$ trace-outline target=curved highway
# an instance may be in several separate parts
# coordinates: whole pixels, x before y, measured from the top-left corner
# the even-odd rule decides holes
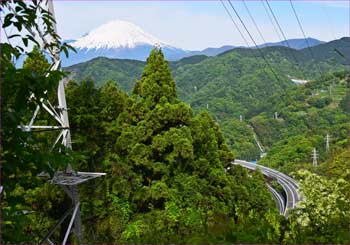
[[[272,187],[268,184],[266,184],[269,190],[272,194],[274,199],[275,199],[276,202],[281,215],[284,215],[285,207],[285,202],[283,196],[279,193]]]
[[[269,190],[272,194],[278,205],[281,215],[287,216],[289,210],[294,208],[297,202],[301,201],[301,197],[298,191],[299,187],[298,183],[294,179],[287,175],[276,170],[260,165],[241,160],[236,160],[231,164],[240,165],[251,170],[255,170],[259,168],[264,176],[274,179],[281,185],[286,195],[286,199],[279,193],[275,190],[269,185],[267,185]]]

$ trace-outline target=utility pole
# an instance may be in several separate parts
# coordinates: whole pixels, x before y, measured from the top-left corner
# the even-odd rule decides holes
[[[349,151],[350,149],[350,76],[349,72],[346,76],[347,89],[346,92],[346,105],[347,123],[347,144]]]
[[[68,242],[69,244],[69,237],[73,231],[80,244],[83,243],[82,224],[80,210],[80,203],[78,189],[78,185],[84,183],[89,180],[97,178],[106,175],[105,173],[85,172],[74,171],[70,163],[69,162],[64,170],[52,169],[48,161],[48,166],[54,173],[53,178],[49,180],[50,183],[61,186],[71,200],[71,208],[67,210],[57,223],[51,228],[39,244],[54,244],[52,237],[59,228],[60,226],[63,241],[59,243],[64,245]],[[57,89],[57,98],[58,106],[53,106],[48,99],[42,98],[39,99],[40,103],[38,104],[28,125],[19,125],[18,128],[25,132],[34,132],[38,130],[53,131],[59,131],[59,133],[51,148],[53,150],[58,143],[61,143],[67,149],[72,150],[69,120],[68,119],[68,110],[65,93],[65,86],[67,82],[65,78],[59,81]],[[56,125],[36,125],[34,122],[38,115],[40,109],[44,110],[52,116],[52,122],[56,121]],[[51,71],[60,70],[61,68],[61,62],[58,48],[48,48],[49,54],[52,60]],[[27,26],[27,30],[38,43],[42,43],[43,49],[49,44],[45,37],[39,35],[33,30],[31,26]],[[53,0],[47,0],[45,7],[53,19],[53,28],[56,33],[56,25],[53,4]],[[43,173],[40,176],[46,177],[50,175]],[[64,223],[65,220],[69,221],[68,226]],[[15,13],[15,10],[10,6],[10,10]],[[35,97],[34,92],[31,97]],[[60,212],[63,210],[57,210]]]
[[[330,146],[330,137],[328,133],[326,136],[326,151],[329,152]]]
[[[209,109],[209,104],[206,104],[206,108]]]
[[[313,148],[312,159],[313,157],[313,167],[317,167],[318,164],[317,161],[318,156],[316,148]]]

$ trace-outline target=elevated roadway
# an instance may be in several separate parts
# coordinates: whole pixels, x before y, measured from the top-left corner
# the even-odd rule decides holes
[[[287,175],[276,170],[260,165],[241,160],[235,160],[232,164],[236,165],[240,165],[248,169],[253,170],[260,169],[263,175],[272,179],[276,180],[282,187],[285,193],[286,198],[279,193],[269,185],[267,185],[268,189],[272,193],[275,200],[282,215],[287,216],[289,211],[295,207],[297,202],[301,201],[301,197],[299,191],[298,193],[299,187],[298,183],[294,179]]]

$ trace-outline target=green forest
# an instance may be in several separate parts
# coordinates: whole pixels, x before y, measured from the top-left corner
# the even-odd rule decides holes
[[[71,200],[61,188],[48,182],[56,170],[63,170],[69,164],[80,171],[103,172],[107,175],[79,185],[84,243],[119,244],[123,243],[152,244],[230,244],[234,243],[305,244],[321,243],[350,244],[350,144],[348,140],[349,124],[349,73],[343,57],[338,57],[335,48],[344,53],[350,50],[350,38],[344,38],[313,47],[317,61],[308,56],[306,50],[297,51],[281,47],[270,47],[261,49],[272,63],[273,73],[258,56],[255,49],[235,49],[214,57],[194,56],[175,62],[167,62],[160,48],[153,49],[146,62],[99,58],[58,71],[51,71],[49,61],[36,45],[28,55],[21,68],[16,67],[14,60],[26,52],[19,47],[1,43],[1,161],[2,167],[1,244],[26,244],[40,243],[50,229],[71,205]],[[56,131],[44,131],[35,133],[23,132],[17,125],[27,125],[41,97],[57,104],[57,84],[63,78],[67,79],[66,91],[73,151],[60,146],[50,149],[57,135]],[[272,195],[265,184],[272,181],[264,177],[260,171],[249,171],[243,167],[231,164],[235,159],[259,160],[259,164],[284,172],[298,181],[303,198],[287,217],[281,216]],[[7,14],[3,27],[14,25],[18,29],[38,25],[35,21],[38,2],[31,5],[17,3],[18,16]],[[55,33],[51,16],[43,10],[48,32],[55,37],[48,46],[56,48],[65,53],[72,48]],[[36,123],[50,126],[55,121],[41,109]],[[60,243],[68,223],[64,222],[52,236],[53,243]],[[253,135],[259,139],[268,155],[262,159]],[[318,152],[318,167],[313,166],[311,154],[315,147]],[[307,79],[307,84],[295,85],[290,78]],[[21,37],[24,46],[33,41],[29,35]],[[71,244],[78,243],[77,237],[73,234],[67,241]],[[44,172],[48,173],[47,178],[38,177]],[[325,138],[328,134],[330,139],[328,148]]]

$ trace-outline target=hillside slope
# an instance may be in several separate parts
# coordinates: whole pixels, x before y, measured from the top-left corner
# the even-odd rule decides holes
[[[255,159],[259,156],[257,148],[254,144],[253,136],[248,137],[247,129],[243,125],[236,127],[236,131],[232,132],[232,123],[228,123],[231,119],[234,125],[241,115],[246,119],[252,118],[267,110],[266,106],[272,98],[283,97],[286,102],[290,101],[290,95],[286,96],[287,89],[297,87],[290,78],[313,80],[330,71],[341,70],[345,68],[343,64],[344,60],[333,50],[337,48],[340,52],[345,53],[350,45],[349,37],[316,46],[312,50],[317,61],[313,60],[309,49],[295,50],[284,47],[268,47],[260,49],[266,59],[261,58],[260,50],[251,50],[242,48],[231,50],[214,57],[198,56],[188,57],[176,62],[169,62],[175,81],[180,98],[190,104],[195,113],[205,110],[209,111],[221,125],[226,138],[230,139],[232,149],[234,149],[238,157],[243,156],[247,159]],[[96,58],[96,59],[67,68],[75,79],[79,81],[85,78],[91,78],[96,84],[101,85],[110,80],[116,81],[123,90],[130,92],[136,80],[140,77],[145,64],[144,62],[128,60],[115,60],[104,58]],[[244,140],[236,138],[239,134],[247,135]],[[246,152],[248,142],[249,146],[251,154]],[[263,143],[271,144],[272,143],[263,139]],[[237,149],[237,141],[241,141],[240,145]],[[266,65],[265,59],[270,64]]]

